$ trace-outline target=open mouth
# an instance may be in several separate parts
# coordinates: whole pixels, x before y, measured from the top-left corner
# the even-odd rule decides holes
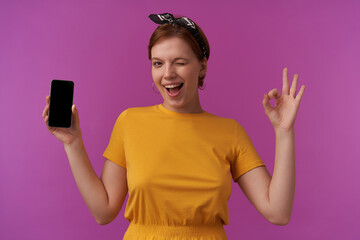
[[[183,83],[181,83],[179,84],[169,85],[165,86],[166,89],[169,93],[174,94],[178,93],[183,86]]]

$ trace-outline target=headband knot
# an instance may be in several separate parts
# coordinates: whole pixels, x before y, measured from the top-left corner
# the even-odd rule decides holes
[[[190,19],[186,17],[176,18],[171,14],[169,13],[165,13],[161,14],[150,14],[149,17],[152,21],[158,24],[162,25],[167,23],[173,25],[176,23],[184,27],[189,30],[196,40],[199,45],[203,55],[207,60],[209,58],[208,57],[205,45],[203,40],[200,35],[199,31],[196,26],[194,22]]]

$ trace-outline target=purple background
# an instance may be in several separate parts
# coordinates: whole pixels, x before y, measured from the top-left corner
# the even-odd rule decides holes
[[[296,193],[292,218],[288,226],[276,226],[266,221],[247,200],[237,184],[233,182],[233,189],[229,204],[230,223],[225,229],[229,239],[360,239],[359,221],[360,213],[359,149],[360,117],[359,103],[360,49],[360,2],[354,1],[192,1],[60,1],[9,1],[0,2],[0,137],[0,239],[121,239],[128,225],[124,215],[126,200],[117,218],[110,224],[103,226],[97,225],[78,191],[62,144],[48,132],[41,116],[52,79],[74,80],[75,84],[74,102],[79,110],[82,131],[87,152],[96,172],[100,176],[104,160],[102,154],[108,143],[112,128],[119,113],[129,107],[154,105],[162,102],[161,96],[152,91],[151,65],[147,57],[147,45],[151,34],[157,26],[146,17],[151,13],[169,12],[190,17],[201,26],[209,39],[211,50],[208,68],[206,89],[200,95],[203,108],[207,111],[222,116],[236,119],[245,128],[269,171],[273,171],[275,148],[275,137],[272,125],[265,114],[262,104],[263,94],[274,88],[282,90],[282,68],[288,67],[291,82],[294,72],[299,74],[298,91],[303,83],[306,88],[295,123],[296,163]]]

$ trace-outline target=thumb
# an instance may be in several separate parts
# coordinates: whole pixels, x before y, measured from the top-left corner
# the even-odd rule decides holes
[[[269,100],[270,100],[269,96],[266,94],[264,94],[263,102],[262,102],[266,113],[267,112],[268,112],[272,110],[272,108]]]
[[[74,122],[78,123],[79,121],[78,111],[75,104],[73,104],[72,107],[72,111],[74,119],[73,118]]]
[[[77,110],[75,104],[73,104],[72,107],[72,112],[75,114],[77,114]]]

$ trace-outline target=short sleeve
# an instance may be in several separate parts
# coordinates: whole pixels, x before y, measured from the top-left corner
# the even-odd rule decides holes
[[[109,142],[109,143],[103,154],[104,157],[125,168],[126,168],[125,148],[124,143],[124,129],[126,124],[125,122],[126,118],[127,110],[126,110],[121,113],[117,119],[113,128]]]
[[[235,155],[231,163],[231,172],[234,183],[242,175],[247,172],[257,167],[261,166],[265,166],[264,162],[262,161],[250,139],[244,128],[236,121],[235,128],[235,140],[234,151]]]

